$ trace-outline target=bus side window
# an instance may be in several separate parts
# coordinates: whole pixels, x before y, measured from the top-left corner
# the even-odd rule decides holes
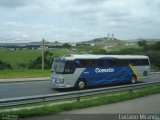
[[[111,60],[107,60],[106,58],[105,63],[105,65],[108,66],[112,66],[112,61]]]
[[[94,59],[96,60],[92,60],[91,65],[91,67],[99,67],[100,66],[99,63],[101,61]]]
[[[84,67],[85,67],[89,66],[88,65],[87,61],[82,59],[80,61],[82,69]]]
[[[77,59],[78,60],[75,60],[76,67],[81,68],[82,66],[81,65],[81,61]]]
[[[101,67],[103,67],[107,66],[107,61],[104,59],[100,59],[97,61],[97,65]]]
[[[114,59],[110,60],[111,67],[112,66],[117,66],[118,65],[118,61],[119,60]]]
[[[127,59],[123,59],[123,64],[124,66],[128,66],[129,64],[129,60]]]
[[[148,59],[143,59],[142,61],[142,65],[149,65],[149,63]]]
[[[124,59],[119,59],[117,62],[117,66],[123,66],[128,65],[126,60]]]
[[[70,74],[74,73],[74,72],[76,68],[75,62],[73,61],[66,61],[65,68],[64,72],[66,73],[70,73]]]
[[[130,65],[134,66],[135,64],[135,60],[134,59],[130,59],[129,62]]]
[[[83,68],[88,67],[93,67],[93,63],[91,59],[82,59],[80,60],[81,66],[81,67],[85,67]]]

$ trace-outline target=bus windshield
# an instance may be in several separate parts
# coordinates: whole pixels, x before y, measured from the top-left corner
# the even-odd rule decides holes
[[[61,61],[54,61],[52,65],[52,67],[51,71],[54,72],[59,73],[63,73],[64,71],[65,66],[65,62]]]
[[[74,61],[54,61],[52,65],[52,67],[51,71],[56,73],[63,74],[72,74],[75,70],[76,67]]]

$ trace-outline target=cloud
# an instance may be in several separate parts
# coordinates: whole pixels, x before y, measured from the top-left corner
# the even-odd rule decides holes
[[[102,37],[107,36],[107,33],[113,33],[121,39],[125,39],[143,37],[160,37],[159,33],[160,21],[160,0],[0,0],[0,14],[1,18],[0,20],[1,28],[0,33],[5,33],[12,35],[14,30],[18,32],[23,31],[22,35],[23,34],[29,36],[28,38],[33,39],[40,39],[44,37],[50,40],[70,41],[74,39],[78,41],[79,40],[85,40],[97,37]],[[155,34],[148,34],[153,32]]]
[[[4,22],[4,24],[7,28],[7,26],[10,27],[27,27],[27,25],[25,24],[20,23],[20,22],[11,21],[8,21]]]
[[[35,0],[0,0],[0,7],[9,8],[13,8],[20,7],[27,6],[33,3],[34,3]]]

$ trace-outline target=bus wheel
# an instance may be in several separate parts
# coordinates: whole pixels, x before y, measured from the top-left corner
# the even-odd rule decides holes
[[[137,81],[137,80],[135,76],[132,76],[131,79],[131,84],[135,84]]]
[[[77,88],[80,89],[84,89],[86,86],[86,84],[84,80],[79,80],[77,83]]]

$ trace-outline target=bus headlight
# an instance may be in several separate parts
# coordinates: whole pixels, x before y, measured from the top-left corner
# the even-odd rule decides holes
[[[53,83],[54,82],[57,80],[54,78],[51,79]]]
[[[64,79],[56,79],[56,83],[63,84],[64,83]]]
[[[64,83],[64,79],[60,79],[59,83],[62,84]]]

